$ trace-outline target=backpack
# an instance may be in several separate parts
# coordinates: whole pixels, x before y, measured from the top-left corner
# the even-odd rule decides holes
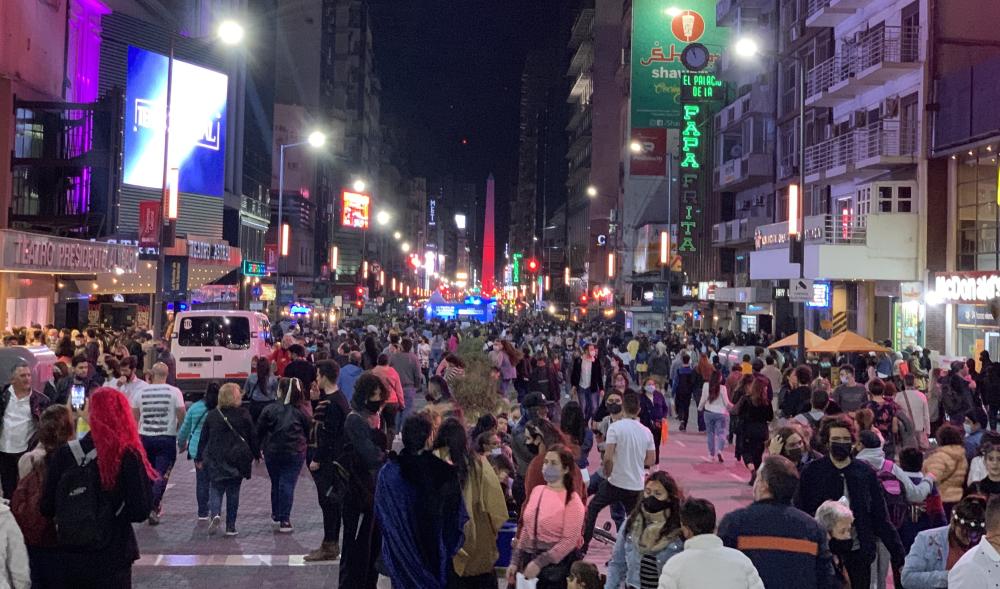
[[[902,483],[896,478],[892,471],[894,464],[891,460],[885,459],[881,468],[877,470],[877,478],[883,490],[889,519],[895,529],[899,529],[910,511],[910,505],[904,491]]]
[[[941,385],[941,407],[948,416],[953,416],[960,410],[962,405],[961,392],[953,387],[950,379],[944,379]]]
[[[32,547],[53,547],[57,546],[56,529],[53,521],[40,513],[40,502],[44,491],[45,469],[43,460],[39,464],[33,463],[32,471],[19,481],[11,499],[10,506],[13,515],[21,530],[24,537],[25,544]]]
[[[85,454],[79,440],[71,440],[68,445],[74,456],[75,464],[63,473],[57,484],[55,504],[55,522],[58,542],[59,546],[94,550],[106,545],[112,534],[112,526],[117,514],[101,485],[100,475],[96,462],[96,448]]]

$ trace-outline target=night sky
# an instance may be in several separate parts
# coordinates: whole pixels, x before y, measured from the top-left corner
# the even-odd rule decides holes
[[[554,0],[374,0],[373,21],[377,69],[382,83],[383,119],[404,128],[411,173],[432,178],[451,173],[458,179],[484,186],[487,175],[493,171],[497,181],[498,249],[506,235],[506,200],[516,182],[520,77],[527,50],[547,43],[557,26]]]

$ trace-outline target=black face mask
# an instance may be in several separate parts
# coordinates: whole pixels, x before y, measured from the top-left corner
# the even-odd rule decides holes
[[[531,455],[537,455],[539,452],[539,447],[536,443],[530,442],[526,442],[525,445],[526,448]]]
[[[830,455],[834,460],[842,461],[850,458],[853,447],[853,444],[849,442],[830,442]]]
[[[786,448],[784,452],[785,456],[794,464],[798,464],[801,460],[804,454],[804,449],[800,448],[788,449]]]
[[[608,403],[607,408],[608,412],[612,415],[616,415],[622,412],[622,403]]]
[[[660,499],[650,494],[642,499],[642,508],[648,513],[658,513],[663,511],[669,507],[670,502],[667,500]]]
[[[377,413],[381,408],[383,404],[381,400],[368,400],[365,406],[367,410],[371,413]]]
[[[431,394],[429,392],[425,397],[426,401],[432,403],[436,402],[437,398]]]
[[[845,540],[835,539],[831,538],[828,543],[831,552],[839,556],[843,556],[851,552],[853,545],[853,540],[849,539]]]

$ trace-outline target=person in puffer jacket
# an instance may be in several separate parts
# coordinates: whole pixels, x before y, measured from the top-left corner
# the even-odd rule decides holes
[[[0,554],[5,564],[3,569],[4,574],[0,575],[0,589],[28,589],[31,585],[28,555],[22,534],[7,502],[0,501]]]
[[[293,529],[290,520],[295,487],[305,460],[308,434],[311,426],[311,408],[305,397],[302,385],[298,378],[282,378],[279,382],[278,391],[279,401],[266,406],[257,420],[257,437],[260,443],[271,484],[271,518],[280,533],[291,533]]]
[[[946,515],[950,517],[952,508],[962,497],[968,466],[961,430],[953,425],[946,424],[937,429],[936,437],[939,447],[924,460],[923,472],[932,474],[936,477],[939,490],[944,504]]]

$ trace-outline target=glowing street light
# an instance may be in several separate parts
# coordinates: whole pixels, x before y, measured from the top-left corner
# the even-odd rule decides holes
[[[743,58],[751,58],[755,56],[759,53],[759,46],[756,40],[750,37],[742,37],[736,41],[733,47],[734,50],[737,55]]]
[[[632,141],[630,144],[630,151],[634,153],[641,153],[643,150],[642,144],[638,141]]]
[[[366,182],[362,179],[356,179],[352,185],[353,189],[357,192],[364,192],[367,187]]]
[[[589,197],[593,198],[597,196],[598,195],[598,191],[596,187],[592,185],[591,185],[586,188],[586,193]]]
[[[379,225],[383,226],[389,223],[391,216],[387,211],[381,209],[376,215],[376,220]]]
[[[326,135],[322,132],[317,130],[312,132],[308,135],[307,141],[309,145],[315,148],[319,148],[324,146],[326,141]]]
[[[399,240],[403,237],[402,236],[401,232],[397,231],[396,230],[393,234],[394,239],[398,241]]]
[[[217,36],[225,45],[237,45],[243,40],[245,33],[243,26],[239,23],[233,20],[226,20],[221,22],[217,30]]]
[[[411,250],[411,246],[409,242],[403,242],[400,247],[403,253],[407,253]]]

